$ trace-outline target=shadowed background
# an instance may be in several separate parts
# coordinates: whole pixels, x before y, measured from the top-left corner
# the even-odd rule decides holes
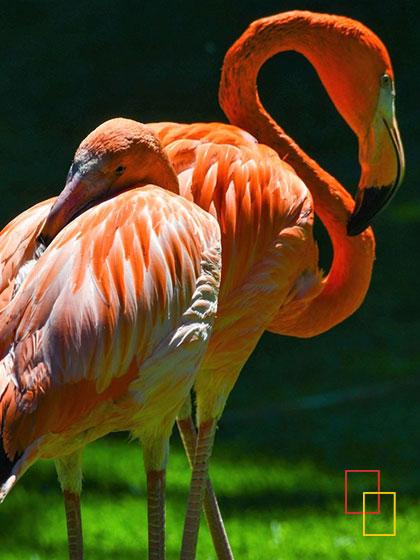
[[[410,558],[418,554],[420,480],[419,457],[419,357],[418,248],[420,197],[416,189],[420,169],[418,99],[420,84],[418,39],[420,8],[416,2],[307,2],[265,1],[159,2],[92,0],[86,3],[49,0],[13,2],[1,7],[0,138],[0,226],[36,202],[61,191],[73,154],[80,141],[97,125],[110,117],[123,116],[142,121],[226,121],[218,105],[217,90],[224,53],[254,19],[295,8],[347,15],[361,21],[378,34],[389,49],[396,77],[398,118],[407,160],[406,179],[391,205],[373,225],[377,241],[377,257],[371,289],[362,308],[342,325],[310,341],[265,334],[248,362],[230,398],[218,432],[212,470],[237,558],[260,559],[264,547],[269,558],[312,558],[320,552],[327,558],[385,558],[381,545],[391,558]],[[309,63],[296,53],[285,53],[266,63],[259,76],[260,97],[268,110],[302,148],[354,193],[359,175],[356,139],[336,112]],[[134,558],[145,553],[144,479],[138,449],[115,435],[97,444],[87,456],[84,507],[87,558]],[[0,554],[2,558],[65,558],[63,511],[53,469],[49,464],[32,468],[0,509]],[[397,491],[399,526],[397,539],[362,539],[360,516],[344,516],[344,469],[381,469],[383,490]],[[169,469],[168,558],[176,558],[185,506],[188,477],[176,435]],[[327,269],[332,258],[325,232],[317,225],[322,265]],[[201,559],[213,558],[206,530],[201,530]]]

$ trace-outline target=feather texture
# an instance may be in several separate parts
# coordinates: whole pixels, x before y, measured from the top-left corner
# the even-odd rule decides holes
[[[2,336],[0,344],[0,366],[2,435],[4,449],[11,460],[24,453],[12,472],[19,475],[36,457],[55,456],[69,452],[109,431],[131,429],[139,436],[154,431],[169,434],[178,409],[187,396],[207,344],[216,309],[220,266],[219,227],[212,217],[191,203],[158,187],[146,186],[125,192],[90,209],[74,220],[58,235],[29,272],[13,299],[1,312]],[[50,204],[35,209],[38,220],[47,214]]]
[[[312,232],[314,216],[312,198],[307,188],[288,164],[280,159],[274,150],[258,142],[248,133],[234,126],[215,123],[199,123],[188,125],[172,123],[152,123],[152,127],[160,138],[178,175],[181,194],[212,214],[220,223],[222,244],[222,279],[219,297],[219,309],[209,346],[195,384],[198,404],[199,422],[217,417],[221,414],[227,398],[242,368],[264,331],[285,306],[294,306],[300,313],[311,299],[301,285],[311,286],[310,294],[312,298],[322,290],[322,274],[318,267],[318,251]]]

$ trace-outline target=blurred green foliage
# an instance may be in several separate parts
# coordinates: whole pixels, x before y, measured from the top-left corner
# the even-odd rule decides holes
[[[1,225],[29,206],[61,191],[76,145],[95,126],[112,116],[124,116],[143,121],[225,121],[217,100],[218,81],[225,51],[253,19],[294,8],[348,15],[365,23],[381,37],[389,49],[396,74],[398,118],[408,161],[405,184],[383,216],[376,220],[377,257],[371,289],[362,308],[342,325],[311,341],[264,335],[232,393],[218,433],[213,467],[222,496],[231,537],[239,558],[259,558],[260,546],[267,546],[267,558],[317,558],[313,540],[319,539],[319,552],[329,558],[414,558],[419,552],[416,540],[420,523],[414,504],[420,496],[419,447],[420,330],[418,289],[420,197],[416,189],[420,174],[418,101],[420,48],[418,44],[420,7],[418,2],[282,1],[236,1],[188,2],[115,0],[80,2],[20,0],[1,5],[2,44],[0,81]],[[358,181],[357,142],[333,107],[309,63],[294,53],[285,53],[268,62],[260,72],[259,89],[264,105],[301,146],[353,192]],[[35,468],[25,477],[0,510],[1,542],[12,550],[6,558],[58,557],[65,534],[62,512],[48,497],[55,475]],[[93,506],[85,521],[87,531],[100,536],[89,541],[88,558],[107,558],[103,551],[117,550],[108,532],[119,532],[138,506],[132,486],[143,480],[139,461],[128,466],[114,451],[112,438],[106,460],[106,444],[98,444],[106,464],[99,473],[91,458],[85,470]],[[380,541],[387,552],[383,556],[378,545],[367,545],[356,522],[343,515],[344,468],[381,469],[384,477],[383,489],[395,491],[405,505],[397,510],[408,521],[400,526],[401,540]],[[145,525],[139,534],[116,537],[124,552],[107,557],[135,558],[138,543],[145,547]],[[170,523],[180,531],[183,514],[175,494],[169,493]],[[322,265],[327,269],[331,256],[324,231],[318,226]],[[284,522],[287,538],[297,546],[270,548],[270,539],[279,539]],[[211,546],[202,534],[202,558],[211,558]],[[169,551],[175,555],[179,538],[169,533]],[[225,480],[235,480],[235,471],[243,482],[232,492]],[[120,492],[127,493],[129,504],[117,509]],[[308,465],[311,485],[306,485],[303,465]],[[174,467],[186,468],[178,457]],[[119,453],[124,453],[125,443],[119,441]],[[24,535],[35,539],[31,557],[31,543]],[[290,489],[284,488],[290,472]]]

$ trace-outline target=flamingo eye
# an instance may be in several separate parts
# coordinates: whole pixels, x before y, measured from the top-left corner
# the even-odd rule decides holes
[[[380,86],[383,87],[388,88],[392,85],[392,81],[390,76],[389,75],[385,73],[386,74],[382,74],[380,78]]]
[[[119,166],[115,169],[114,173],[119,176],[123,174],[126,168],[124,168],[126,167],[121,165]]]

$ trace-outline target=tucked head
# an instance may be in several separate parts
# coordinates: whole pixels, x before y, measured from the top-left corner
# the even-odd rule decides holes
[[[76,152],[68,174],[65,187],[50,211],[40,236],[45,243],[49,243],[55,236],[72,218],[91,205],[108,197],[141,183],[152,183],[179,194],[178,180],[171,164],[156,134],[145,125],[129,119],[115,118],[100,125],[83,140]]]

